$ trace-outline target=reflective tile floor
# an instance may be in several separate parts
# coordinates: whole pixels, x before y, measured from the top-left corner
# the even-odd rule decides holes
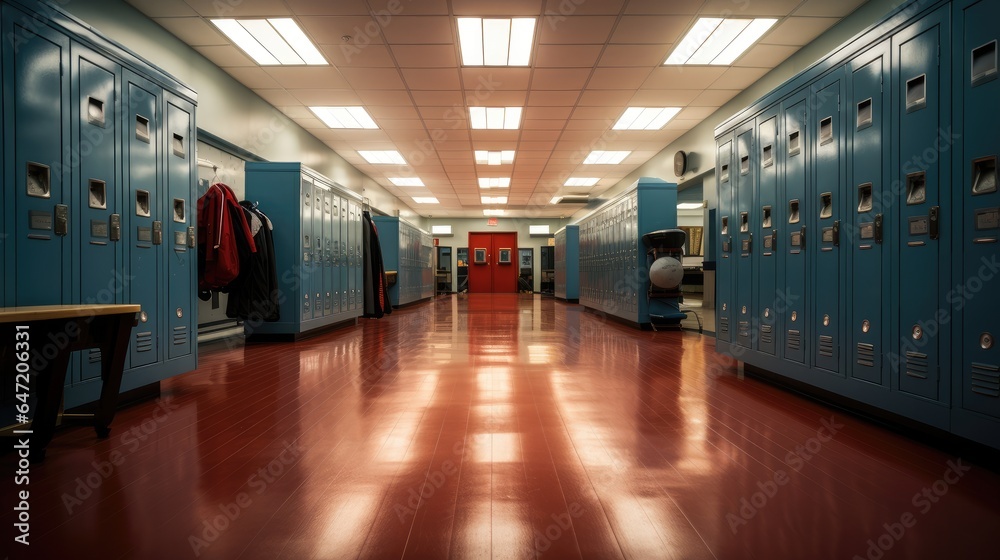
[[[45,463],[30,469],[30,547],[13,543],[13,454],[0,455],[3,488],[1,557],[182,559],[501,558],[754,558],[765,559],[994,558],[1000,517],[1000,476],[987,468],[761,382],[737,377],[734,367],[714,355],[710,339],[688,332],[644,332],[602,320],[578,306],[514,294],[449,296],[298,343],[227,347],[224,341],[202,349],[199,370],[163,383],[163,399],[126,408],[117,416],[110,439],[98,442],[89,428],[66,428],[56,435]]]

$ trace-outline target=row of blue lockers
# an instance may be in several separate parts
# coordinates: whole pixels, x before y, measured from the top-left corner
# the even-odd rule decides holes
[[[434,249],[432,235],[397,217],[375,216],[373,220],[378,230],[380,246],[385,269],[397,271],[397,280],[389,289],[390,303],[395,307],[434,297],[434,272],[433,265]]]
[[[1000,447],[1000,349],[994,344],[1000,325],[997,284],[1000,201],[996,175],[1000,122],[995,106],[1000,93],[997,75],[998,2],[958,0],[951,2],[914,1],[904,5],[816,65],[789,81],[717,129],[718,242],[717,303],[717,349],[746,363],[996,447]]]

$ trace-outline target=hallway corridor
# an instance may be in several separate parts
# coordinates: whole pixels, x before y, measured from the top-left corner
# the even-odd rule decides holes
[[[738,379],[734,365],[713,353],[712,339],[689,332],[644,332],[608,321],[579,307],[537,296],[479,294],[443,297],[297,343],[244,345],[222,341],[202,348],[199,370],[162,382],[162,398],[121,410],[106,441],[97,441],[91,428],[59,430],[43,464],[31,467],[31,546],[12,543],[12,477],[4,475],[3,556],[40,558],[233,559],[642,558],[717,559],[992,558],[1000,519],[1000,475],[974,463],[754,379]],[[16,456],[9,452],[0,457],[4,474],[16,471]]]

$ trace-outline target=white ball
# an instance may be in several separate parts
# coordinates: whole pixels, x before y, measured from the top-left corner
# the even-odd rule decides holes
[[[650,269],[650,281],[657,287],[663,289],[670,289],[675,288],[681,284],[683,277],[683,266],[678,260],[671,257],[662,257],[655,260]]]

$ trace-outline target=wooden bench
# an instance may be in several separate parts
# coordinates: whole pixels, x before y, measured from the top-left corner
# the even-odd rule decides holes
[[[30,436],[30,454],[32,463],[44,460],[47,446],[53,435],[62,401],[68,363],[72,352],[90,348],[100,348],[102,357],[101,372],[102,384],[96,414],[64,416],[66,420],[92,422],[99,438],[107,437],[115,412],[132,328],[136,322],[139,305],[121,305],[63,305],[0,307],[0,363],[4,367],[1,374],[7,387],[16,386],[11,382],[18,372],[18,364],[24,362],[23,349],[28,348],[28,363],[33,374],[31,384],[37,396],[35,407],[28,415],[31,419]],[[18,347],[17,342],[29,343]],[[17,333],[28,333],[27,338]]]

